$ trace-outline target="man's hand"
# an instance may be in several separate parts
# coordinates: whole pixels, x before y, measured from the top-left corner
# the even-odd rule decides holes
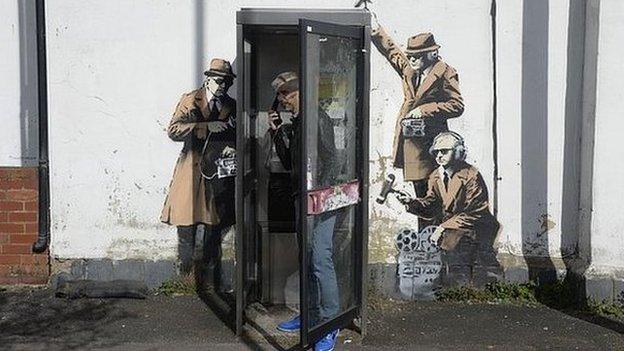
[[[235,149],[228,146],[226,146],[222,152],[222,157],[229,158],[234,158],[236,155],[236,151]]]
[[[413,197],[409,194],[405,192],[399,190],[395,190],[396,196],[398,201],[402,203],[403,205],[407,205],[411,202],[413,201]]]
[[[445,229],[441,226],[438,226],[434,232],[435,233],[432,233],[429,239],[430,242],[436,245],[438,244],[438,242],[442,236]]]
[[[227,130],[227,122],[221,121],[210,121],[212,122],[208,122],[207,126],[208,130],[212,133],[218,133],[224,131],[226,128]]]
[[[422,118],[422,113],[419,107],[416,107],[407,113],[406,118],[415,118],[417,119]]]
[[[280,117],[279,112],[275,111],[271,111],[268,115],[268,123],[270,127],[273,131],[277,130],[279,127],[281,118]]]

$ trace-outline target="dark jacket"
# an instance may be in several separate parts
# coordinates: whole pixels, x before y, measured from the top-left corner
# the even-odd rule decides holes
[[[345,151],[336,147],[335,142],[334,127],[340,122],[334,122],[324,111],[319,111],[317,145],[316,149],[308,149],[308,163],[311,165],[315,164],[307,175],[308,179],[308,188],[315,189],[327,187],[342,183],[346,180],[340,178],[343,170],[345,155]],[[301,119],[295,115],[291,123],[282,125],[278,130],[273,132],[273,139],[277,153],[285,169],[290,170],[294,193],[298,194],[300,187],[299,182],[301,174],[302,160],[300,159],[301,149],[301,143],[307,141],[302,134]]]

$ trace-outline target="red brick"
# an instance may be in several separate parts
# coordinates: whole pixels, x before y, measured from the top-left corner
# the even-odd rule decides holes
[[[9,237],[10,237],[9,242],[12,244],[31,244],[35,242],[37,238],[37,234],[10,234]]]
[[[5,200],[7,196],[6,191],[1,189],[0,190],[0,200]]]
[[[48,271],[48,270],[47,266],[43,265],[21,265],[19,266],[14,266],[15,270],[14,269],[13,274],[19,275],[22,276],[43,276],[47,275]]]
[[[24,210],[27,211],[38,211],[38,202],[36,201],[33,201],[29,202],[25,202],[24,205]]]
[[[38,218],[38,214],[35,212],[10,212],[8,217],[10,223],[31,223],[36,222]]]
[[[25,228],[25,224],[7,223],[0,223],[0,233],[24,233]]]
[[[23,189],[21,190],[8,190],[7,193],[7,199],[14,201],[33,201],[37,199],[38,197],[38,192],[37,190],[27,189]]]
[[[1,251],[3,255],[6,254],[29,254],[32,252],[31,247],[31,245],[23,244],[3,244],[1,247]]]
[[[14,273],[15,269],[14,266],[6,265],[0,265],[0,277],[7,277],[12,275],[16,275]]]
[[[9,242],[10,238],[10,234],[0,234],[0,244],[10,243]]]
[[[43,266],[47,267],[48,263],[48,256],[44,254],[34,254],[30,255],[21,255],[20,258],[20,265],[39,266]]]
[[[4,211],[8,212],[9,211],[20,211],[24,210],[24,203],[19,201],[0,201],[0,211]]]
[[[0,265],[7,265],[16,264],[20,264],[21,260],[20,259],[20,255],[6,255],[2,254],[4,255],[0,255]]]
[[[22,182],[23,188],[28,189],[38,190],[38,183],[39,181],[37,172],[34,172],[34,173],[25,178]]]
[[[24,181],[21,179],[7,179],[9,180],[0,179],[0,188],[1,188],[5,190],[16,190],[23,189],[24,187]]]
[[[4,168],[0,168],[0,188],[7,188],[9,183],[11,187],[19,186],[20,190],[22,188],[34,189],[38,183],[38,167],[15,167],[11,168],[7,167],[2,167]]]
[[[28,223],[24,224],[25,228],[24,229],[24,233],[28,233],[29,234],[33,233],[37,234],[39,232],[39,228],[38,223]]]
[[[0,277],[0,285],[12,285],[19,284],[20,282],[20,278],[18,277]]]
[[[48,283],[48,279],[47,274],[45,275],[34,277],[20,277],[19,279],[19,283],[23,284],[36,285],[44,285]]]
[[[0,223],[7,223],[8,219],[8,213],[4,212],[0,212]]]

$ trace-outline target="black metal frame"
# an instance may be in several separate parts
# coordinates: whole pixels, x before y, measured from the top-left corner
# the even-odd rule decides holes
[[[360,320],[359,326],[361,334],[365,335],[367,266],[368,258],[368,144],[370,73],[370,13],[362,10],[350,9],[309,10],[301,9],[243,9],[237,13],[237,67],[238,81],[237,102],[239,107],[237,111],[237,147],[238,171],[236,185],[236,218],[237,222],[236,243],[236,334],[241,336],[245,321],[244,310],[248,303],[246,282],[247,272],[245,259],[249,256],[245,235],[255,228],[246,228],[254,223],[245,223],[245,197],[255,185],[253,174],[246,175],[245,155],[249,150],[250,145],[244,134],[250,120],[249,101],[250,97],[246,90],[250,78],[244,73],[249,63],[245,53],[244,42],[246,28],[268,26],[300,29],[300,76],[305,78],[306,58],[303,28],[307,30],[307,25],[312,25],[312,33],[357,38],[361,40],[362,53],[359,57],[357,106],[359,117],[357,127],[361,133],[357,148],[358,156],[362,157],[361,166],[357,173],[360,184],[361,201],[356,212],[356,233],[361,234],[353,236],[354,244],[355,281],[354,287],[355,305],[330,321],[316,327],[308,332],[308,322],[307,285],[303,269],[300,269],[300,305],[303,322],[300,345],[303,349],[308,347],[330,330],[349,325],[359,316]],[[302,215],[298,224],[301,235],[300,245],[300,266],[305,262],[307,235],[307,205],[305,199],[300,202],[298,209]],[[306,194],[306,172],[301,172],[302,176],[300,194]],[[305,84],[301,81],[300,100],[305,98]],[[302,153],[306,154],[307,143],[302,143]],[[307,101],[301,100],[302,112]],[[308,158],[301,157],[305,164]],[[328,22],[341,23],[336,25]],[[304,118],[301,125],[305,126]],[[301,117],[305,118],[305,112]]]
[[[244,58],[243,25],[237,23],[237,58],[238,56],[236,71],[238,75],[239,82],[237,92],[237,136],[236,140],[237,158],[238,171],[236,177],[235,191],[236,195],[235,201],[236,221],[235,253],[236,261],[235,265],[236,279],[235,289],[236,297],[236,304],[235,331],[237,336],[241,336],[243,323],[243,316],[242,312],[245,305],[244,292],[244,274],[243,269],[244,251],[242,247],[245,229],[244,216],[244,196],[246,192],[245,179],[245,159],[246,143],[244,131],[246,127],[245,105],[244,92],[246,75],[241,74],[244,70],[245,59]]]
[[[300,307],[301,317],[300,344],[305,348],[311,345],[332,330],[345,327],[361,314],[364,308],[362,304],[365,284],[365,278],[362,274],[366,267],[360,267],[357,263],[366,261],[367,249],[363,244],[364,238],[368,236],[367,230],[368,212],[368,162],[358,166],[357,174],[360,184],[360,193],[363,201],[356,205],[355,233],[362,233],[362,235],[355,235],[351,261],[355,264],[355,280],[353,288],[353,295],[355,299],[355,307],[349,308],[328,322],[310,328],[308,305],[308,282],[307,275],[304,271],[308,260],[307,245],[308,241],[307,200],[307,172],[300,172],[300,187],[299,191],[301,195],[298,229],[301,235],[299,240],[300,264]],[[308,104],[307,97],[307,86],[305,82],[308,76],[308,58],[307,45],[310,34],[316,34],[342,37],[360,40],[359,45],[362,51],[358,58],[357,64],[361,67],[358,71],[357,82],[357,95],[360,99],[368,94],[368,70],[364,70],[368,59],[367,50],[365,46],[366,33],[364,27],[349,26],[304,19],[299,19],[300,79],[300,114],[302,130],[302,135],[309,135],[306,112]],[[357,115],[361,116],[357,120],[358,138],[359,142],[355,152],[364,160],[368,160],[368,108],[362,105],[368,102],[368,96],[365,101],[357,103]],[[301,151],[302,170],[308,169],[307,148],[307,142],[301,142]]]

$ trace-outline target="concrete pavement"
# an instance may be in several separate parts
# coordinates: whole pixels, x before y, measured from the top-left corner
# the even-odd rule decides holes
[[[197,296],[168,297],[164,296],[151,296],[145,300],[113,299],[92,299],[68,300],[55,298],[49,289],[23,288],[0,292],[0,349],[5,350],[237,350],[270,349],[268,344],[257,345],[246,343],[238,339]],[[586,321],[543,306],[529,306],[427,302],[400,302],[384,299],[382,303],[373,303],[369,311],[368,334],[363,341],[352,337],[352,333],[344,332],[337,350],[624,350],[624,325],[615,321],[590,320]]]

